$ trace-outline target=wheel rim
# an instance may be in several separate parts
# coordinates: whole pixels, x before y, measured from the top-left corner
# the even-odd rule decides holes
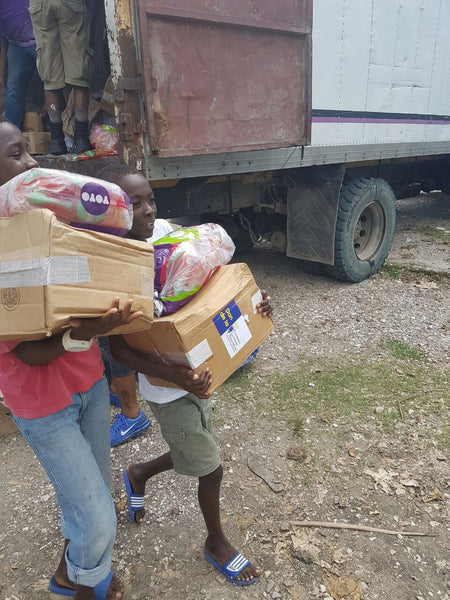
[[[370,202],[361,213],[355,226],[353,238],[353,245],[356,257],[362,261],[368,260],[375,255],[382,242],[385,231],[385,218],[383,210],[381,206],[378,202]]]

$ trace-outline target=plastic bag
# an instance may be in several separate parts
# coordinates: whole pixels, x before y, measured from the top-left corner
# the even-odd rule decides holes
[[[207,223],[195,227],[178,229],[153,243],[154,249],[155,275],[155,312],[156,316],[171,314],[189,301],[209,278],[217,268],[228,263],[234,254],[235,246],[229,235],[219,224]]]
[[[112,125],[96,123],[92,125],[90,133],[90,141],[94,149],[99,150],[118,150],[118,138],[117,131]]]
[[[84,161],[107,156],[118,156],[118,150],[100,150],[94,149],[96,150],[88,150],[84,152],[76,154],[72,154],[67,160],[74,161]]]
[[[52,211],[60,221],[78,227],[123,236],[131,229],[133,217],[133,211],[131,203],[127,195],[118,185],[82,175],[60,170],[35,168],[18,175],[0,187],[0,217],[8,217],[35,209],[46,208]]]

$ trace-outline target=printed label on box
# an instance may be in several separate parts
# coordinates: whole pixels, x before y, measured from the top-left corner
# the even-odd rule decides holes
[[[234,357],[245,344],[250,340],[252,336],[245,319],[236,303],[233,301],[212,319],[230,356]]]

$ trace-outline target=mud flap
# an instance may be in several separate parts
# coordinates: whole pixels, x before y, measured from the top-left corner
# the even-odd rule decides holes
[[[304,260],[329,264],[334,264],[334,241],[339,195],[344,175],[345,169],[344,165],[324,165],[295,169],[289,173],[287,204],[287,256]]]

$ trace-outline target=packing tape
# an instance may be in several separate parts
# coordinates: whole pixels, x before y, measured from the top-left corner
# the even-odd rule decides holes
[[[51,257],[45,257],[3,262],[0,263],[0,289],[15,287],[38,287],[49,285],[76,284],[90,282],[91,278],[87,256],[53,256]]]
[[[208,359],[213,353],[209,345],[208,341],[205,339],[198,344],[193,348],[185,354],[186,357],[192,369],[194,369],[198,367]]]

